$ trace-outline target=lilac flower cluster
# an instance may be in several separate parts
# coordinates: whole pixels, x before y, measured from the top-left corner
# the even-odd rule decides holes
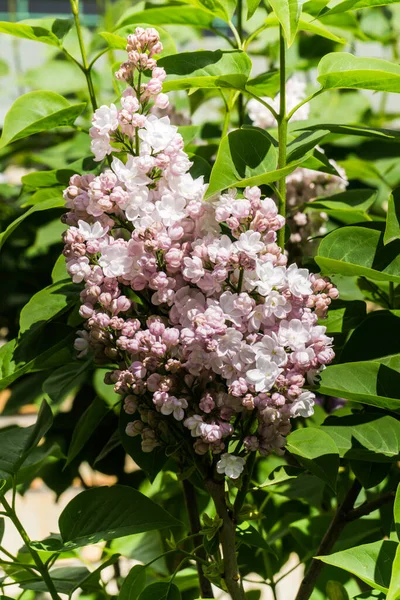
[[[121,101],[122,108],[101,106],[93,116],[93,150],[99,160],[113,151],[112,166],[100,175],[74,175],[64,193],[68,210],[63,220],[70,226],[65,235],[65,255],[69,274],[76,283],[84,282],[80,312],[86,322],[74,345],[82,357],[90,350],[98,362],[116,362],[117,368],[105,377],[123,399],[124,410],[133,417],[125,432],[131,436],[140,435],[144,452],[184,440],[197,455],[215,459],[217,471],[234,479],[239,477],[249,452],[282,452],[291,418],[311,416],[315,397],[307,388],[334,355],[325,327],[318,324],[338,292],[330,282],[288,262],[276,241],[276,232],[285,225],[272,198],[262,198],[259,187],[246,188],[242,194],[232,189],[206,203],[203,199],[206,187],[202,176],[194,180],[189,171],[192,164],[183,149],[183,139],[167,117],[157,118],[150,108],[168,104],[160,86],[165,74],[152,57],[162,49],[156,30],[139,28],[128,39],[128,60],[116,74],[130,84]],[[141,83],[150,68],[153,77],[146,83]]]

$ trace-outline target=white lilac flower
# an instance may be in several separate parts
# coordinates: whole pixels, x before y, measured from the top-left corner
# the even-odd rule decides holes
[[[294,296],[299,297],[312,294],[311,284],[309,280],[309,272],[305,269],[299,269],[295,263],[292,263],[288,268],[286,272],[287,279],[288,285],[290,291]]]
[[[265,248],[265,245],[263,241],[261,241],[261,235],[259,232],[251,231],[247,231],[240,234],[239,240],[235,244],[236,248],[241,252],[243,252],[251,257],[255,257],[259,252]]]
[[[177,132],[177,127],[171,125],[168,117],[163,117],[159,119],[154,115],[150,115],[146,120],[144,128],[139,131],[139,135],[140,139],[151,146],[155,152],[159,152],[165,150],[170,143],[171,143]]]
[[[104,105],[97,109],[94,114],[92,122],[94,126],[102,136],[103,135],[117,129],[118,125],[118,112],[117,107],[113,104],[109,105],[111,106]]]
[[[244,468],[245,463],[245,459],[228,453],[223,453],[221,457],[216,466],[217,472],[220,474],[224,474],[230,478],[235,479],[239,478]]]
[[[271,362],[265,355],[261,354],[256,358],[256,368],[247,371],[246,378],[248,382],[254,385],[256,392],[268,392],[273,386],[278,376],[282,371],[275,362]]]
[[[304,324],[298,319],[293,319],[289,321],[285,320],[280,322],[278,337],[280,344],[287,346],[293,350],[302,349],[306,343],[310,341],[311,337],[310,331],[310,327]]]
[[[255,280],[254,284],[259,294],[266,296],[271,292],[274,287],[280,287],[284,285],[286,277],[286,271],[284,267],[274,267],[271,262],[257,262],[255,271],[258,278]]]
[[[99,239],[103,237],[107,232],[109,228],[107,227],[103,227],[99,221],[97,221],[91,225],[85,221],[79,220],[78,223],[78,229],[80,233],[86,241]]]
[[[306,418],[312,416],[314,412],[315,395],[309,391],[303,391],[299,396],[295,402],[291,405],[290,410],[291,417],[294,418],[301,417]]]
[[[129,254],[129,251],[127,245],[117,244],[112,244],[102,248],[100,257],[98,262],[106,277],[114,277],[127,276],[131,270],[133,259]]]
[[[144,186],[150,183],[151,179],[144,174],[137,163],[138,159],[130,154],[125,165],[119,158],[114,157],[111,167],[120,182],[123,183],[128,191],[135,191],[140,186]]]

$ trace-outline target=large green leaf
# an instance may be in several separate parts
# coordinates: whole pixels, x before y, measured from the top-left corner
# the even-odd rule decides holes
[[[395,4],[399,4],[399,0],[343,0],[327,11],[320,14],[320,17],[341,13],[349,11],[361,9],[366,8],[370,8]]]
[[[192,26],[206,29],[210,29],[214,20],[214,16],[209,12],[192,6],[173,6],[151,7],[143,11],[136,11],[132,9],[121,18],[116,27],[119,29],[125,26],[136,25],[145,22],[151,25],[179,25]]]
[[[322,58],[318,66],[318,80],[323,88],[328,89],[341,88],[364,89],[400,93],[400,66],[385,60],[362,57],[357,57],[349,53],[343,53],[335,52],[328,54]]]
[[[49,323],[49,324],[29,334],[25,334],[18,340],[11,340],[0,348],[0,390],[4,389],[23,375],[30,372],[42,371],[60,366],[71,360],[71,357],[69,345],[75,334],[70,328],[58,323]]]
[[[392,567],[392,573],[387,596],[385,600],[399,600],[400,596],[400,544],[398,544],[395,556]]]
[[[383,240],[385,245],[386,245],[395,240],[400,239],[400,188],[397,188],[389,197],[385,231]]]
[[[51,399],[55,404],[59,403],[73,390],[80,386],[86,378],[92,365],[92,360],[90,359],[86,361],[78,360],[62,366],[54,371],[43,383],[43,390]]]
[[[181,596],[180,592],[178,588],[175,584],[167,582],[155,582],[145,588],[139,596],[139,600],[181,600]]]
[[[144,566],[140,565],[135,565],[130,571],[124,581],[121,587],[119,594],[119,600],[137,600],[146,583],[146,570]]]
[[[366,302],[359,300],[353,300],[349,301],[341,300],[337,300],[332,303],[328,312],[327,318],[320,323],[327,328],[327,334],[347,332],[353,329],[362,323],[366,316]]]
[[[51,198],[33,206],[24,213],[19,217],[12,222],[4,231],[0,233],[0,249],[7,239],[14,231],[20,224],[23,221],[32,214],[36,212],[41,211],[64,207],[65,203],[62,197],[58,197],[54,198]]]
[[[400,284],[400,240],[395,240],[385,246],[383,242],[383,233],[381,224],[371,224],[367,227],[348,226],[340,228],[327,235],[322,241],[318,250],[318,255],[314,258],[324,273],[363,276],[378,281],[392,281]]]
[[[68,464],[73,460],[95,432],[98,426],[109,411],[109,409],[102,399],[96,397],[79,419],[74,429],[71,442],[68,450],[67,463]]]
[[[379,359],[385,356],[400,354],[400,313],[394,313],[388,310],[380,310],[370,313],[360,325],[354,330],[344,346],[340,355],[340,362],[346,363],[351,362],[356,362]]]
[[[163,84],[163,91],[182,90],[193,88],[225,88],[244,89],[251,70],[251,62],[247,54],[239,50],[224,51],[220,50],[212,51],[183,52],[177,55],[164,57],[158,61],[158,65],[166,70],[167,78]]]
[[[307,204],[307,211],[312,211],[325,212],[332,218],[347,224],[354,224],[366,220],[372,220],[367,212],[377,199],[378,195],[375,190],[362,189],[358,190],[349,190],[326,198],[322,197],[318,197]]]
[[[384,140],[400,140],[400,131],[378,128],[373,128],[360,125],[353,125],[333,123],[325,123],[309,125],[307,127],[294,123],[292,127],[302,130],[327,130],[334,134],[345,135],[352,135],[364,137],[377,138]]]
[[[283,29],[288,46],[289,46],[293,43],[297,30],[298,24],[302,9],[303,2],[300,0],[270,0],[270,4]]]
[[[92,488],[77,495],[65,508],[59,517],[59,526],[62,539],[66,548],[75,548],[133,534],[177,526],[182,524],[168,513],[164,509],[136,490],[126,486],[117,485],[110,487]]]
[[[14,103],[6,115],[4,125],[2,136],[0,140],[0,149],[12,142],[24,138],[43,131],[53,130],[54,128],[64,126],[71,126],[83,111],[86,105],[85,103],[70,105],[68,101],[60,95],[50,91],[32,91],[18,98]]]
[[[276,169],[277,153],[270,136],[260,128],[247,128],[237,130],[230,133],[222,139],[214,166],[212,170],[208,189],[206,194],[206,198],[232,186],[238,185],[242,186],[241,181],[256,176],[261,176]]]
[[[46,401],[43,401],[35,424],[25,428],[13,427],[0,430],[0,478],[7,480],[9,476],[17,473],[30,453],[37,445],[50,428],[53,422],[53,418],[51,410]]]
[[[398,545],[396,542],[385,540],[362,545],[326,556],[316,557],[325,563],[345,570],[351,573],[375,589],[385,592],[387,592],[389,587],[393,563]]]
[[[359,413],[340,417],[333,415],[328,417],[320,428],[330,436],[334,441],[341,457],[350,459],[381,463],[386,460],[391,461],[398,460],[400,452],[400,422],[391,416],[380,413]]]
[[[35,294],[23,308],[20,314],[20,335],[28,331],[37,328],[67,310],[79,301],[80,286],[72,283],[68,279],[60,282],[54,283]]]
[[[0,22],[0,33],[8,34],[20,38],[41,42],[50,45],[60,47],[62,39],[68,32],[72,25],[72,20],[62,19],[33,19],[15,23],[11,22]]]
[[[128,423],[138,418],[134,415],[129,415],[122,409],[120,413],[120,420],[119,424],[120,438],[123,446],[126,452],[134,461],[146,474],[150,481],[154,480],[156,476],[163,467],[167,461],[167,457],[165,453],[165,449],[161,447],[157,447],[151,452],[143,452],[141,445],[141,436],[128,436],[125,431]]]
[[[267,72],[262,73],[251,79],[247,81],[246,90],[260,97],[265,96],[269,97],[274,98],[279,90],[280,82],[279,70],[272,70]]]
[[[374,361],[365,361],[331,365],[322,372],[318,391],[329,396],[340,397],[358,402],[394,411],[400,411],[400,355]]]
[[[296,137],[293,141],[288,144],[287,149],[287,162],[295,161],[303,158],[308,151],[314,149],[323,139],[330,131],[319,130],[317,131],[305,131]]]
[[[336,489],[336,483],[339,464],[339,451],[333,439],[321,429],[310,427],[296,430],[289,435],[287,439],[287,448],[289,452],[297,457],[300,463],[312,473],[324,481],[334,490]]]
[[[305,31],[333,41],[344,45],[346,41],[343,37],[339,37],[334,31],[317,19],[308,14],[304,13],[300,16],[297,25],[297,31]],[[274,27],[279,26],[279,20],[272,12],[265,21],[266,27]]]

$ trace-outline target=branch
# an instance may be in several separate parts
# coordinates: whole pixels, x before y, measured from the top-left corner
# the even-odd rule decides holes
[[[366,501],[357,508],[352,510],[347,514],[346,521],[349,522],[356,520],[362,517],[367,515],[383,506],[388,503],[394,500],[396,492],[392,491],[370,501]]]
[[[235,541],[236,527],[226,504],[224,485],[224,481],[218,481],[208,480],[205,485],[212,497],[215,505],[218,516],[222,519],[223,523],[219,531],[219,535],[223,553],[224,579],[228,590],[232,600],[245,600],[245,596],[240,577],[237,561]]]
[[[200,531],[201,526],[197,501],[195,490],[192,484],[185,478],[182,482],[188,516],[191,528],[191,534],[196,534]],[[198,576],[201,594],[201,598],[214,598],[214,597],[210,581],[204,575],[201,564],[197,563]],[[206,561],[207,556],[203,546],[202,535],[194,536],[193,541],[194,546],[199,546],[198,556]]]
[[[316,556],[329,554],[347,523],[348,516],[352,511],[355,502],[362,488],[361,484],[356,479],[348,492],[343,502],[338,508],[326,532],[316,553]],[[313,558],[306,572],[301,584],[295,600],[308,600],[313,592],[317,580],[324,565],[320,560]]]

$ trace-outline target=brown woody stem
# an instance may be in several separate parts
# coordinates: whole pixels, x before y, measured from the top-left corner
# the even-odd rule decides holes
[[[186,479],[182,480],[186,506],[191,529],[191,534],[195,534],[199,532],[201,528],[199,513],[196,495],[194,486]],[[210,581],[205,576],[203,572],[201,563],[197,562],[197,567],[201,598],[214,598]],[[207,558],[205,550],[204,550],[202,537],[200,534],[192,539],[194,547],[199,547],[197,554],[199,558],[206,560]]]
[[[222,525],[219,531],[220,542],[222,547],[224,566],[224,577],[225,583],[232,600],[245,600],[245,595],[241,581],[238,568],[235,543],[236,526],[231,514],[226,504],[224,485],[224,481],[218,482],[210,480],[206,482],[206,487],[210,494],[214,502],[218,516],[222,519]]]

